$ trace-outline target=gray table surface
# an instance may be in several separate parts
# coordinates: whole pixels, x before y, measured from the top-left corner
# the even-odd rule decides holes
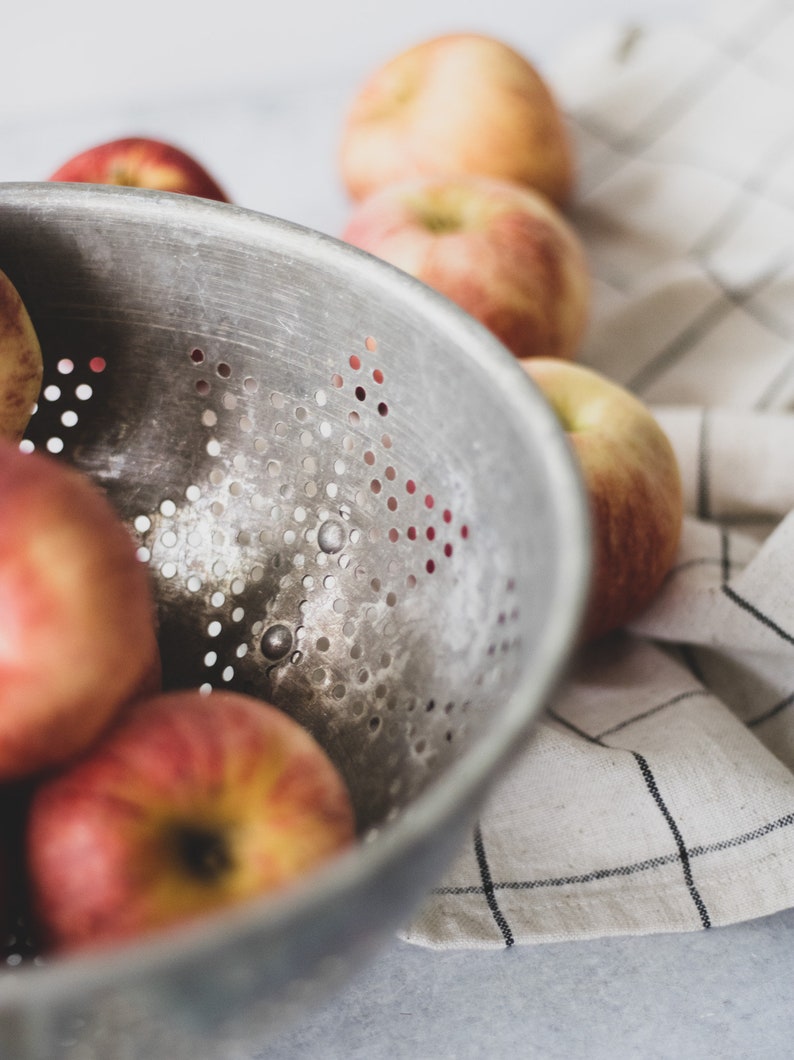
[[[425,950],[396,940],[357,974],[343,991],[284,1031],[256,1059],[285,1060],[310,1057],[319,1060],[474,1060],[512,1058],[551,1060],[783,1060],[794,1055],[794,1013],[791,969],[794,944],[794,910],[754,921],[696,933],[558,943],[485,952]]]

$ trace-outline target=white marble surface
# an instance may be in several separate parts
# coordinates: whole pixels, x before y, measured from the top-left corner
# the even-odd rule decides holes
[[[178,142],[206,162],[237,203],[336,234],[347,210],[335,169],[335,145],[343,111],[356,85],[370,68],[409,43],[449,29],[471,28],[508,38],[546,70],[573,38],[606,21],[652,25],[668,19],[699,17],[702,0],[558,0],[554,3],[476,0],[462,8],[448,0],[406,0],[385,7],[358,0],[299,2],[279,6],[235,0],[197,10],[172,0],[146,0],[124,7],[85,0],[66,5],[47,0],[37,5],[18,5],[4,20],[4,39],[20,46],[4,48],[0,72],[0,180],[42,180],[67,157],[94,142],[138,132]],[[280,1060],[309,1057],[321,1060],[479,1060],[486,1057],[583,1058],[774,1060],[791,1055],[792,1016],[788,988],[794,911],[768,919],[700,934],[559,944],[491,953],[426,951],[395,941],[336,997],[251,1056]]]

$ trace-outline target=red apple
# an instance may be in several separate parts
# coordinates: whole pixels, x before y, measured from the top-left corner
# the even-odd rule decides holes
[[[483,323],[518,357],[537,356],[574,357],[584,332],[589,313],[590,279],[583,248],[575,230],[543,195],[516,184],[475,175],[446,178],[420,178],[386,186],[355,205],[342,233],[342,239],[393,264],[441,292]]]
[[[578,459],[590,504],[593,541],[593,580],[582,632],[583,640],[592,640],[626,624],[647,606],[659,590],[676,556],[683,518],[682,488],[678,464],[669,440],[649,408],[625,388],[590,367],[552,359],[530,359],[521,363],[553,408],[569,438]]]
[[[82,472],[40,452],[25,453],[8,441],[0,443],[0,781],[27,776],[68,758],[88,745],[129,698],[152,686],[160,671],[148,568],[137,558],[133,539],[105,496]]]
[[[39,396],[43,372],[42,353],[37,335],[26,307],[16,288],[6,274],[0,270],[0,438],[17,442],[21,440]]]
[[[229,201],[225,193],[201,164],[183,150],[171,144],[147,137],[138,136],[118,139],[93,146],[69,159],[48,178],[52,182],[82,182],[131,186],[185,194],[225,202]]]
[[[263,894],[282,890],[354,843],[354,816],[348,790],[338,770],[310,734],[281,710],[248,695],[224,690],[203,694],[191,690],[165,693],[135,704],[87,754],[42,783],[35,791],[28,819],[27,852],[34,907],[48,946],[66,950],[129,938]]]
[[[345,120],[339,150],[341,179],[355,201],[390,183],[419,176],[446,176],[476,173],[535,187],[560,206],[570,198],[574,179],[573,151],[561,112],[550,88],[533,64],[506,43],[477,33],[452,33],[429,39],[400,53],[375,70],[357,92]]]

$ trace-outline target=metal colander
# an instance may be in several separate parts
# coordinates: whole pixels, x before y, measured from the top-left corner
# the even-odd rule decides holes
[[[98,957],[30,962],[0,973],[0,1055],[56,1058],[196,1056],[217,1043],[218,1055],[235,1056],[233,1042],[261,1041],[287,998],[306,998],[344,973],[408,917],[461,842],[487,787],[529,731],[566,662],[582,609],[589,555],[583,494],[563,433],[521,367],[485,330],[446,300],[388,265],[321,234],[239,208],[175,195],[83,185],[0,184],[0,266],[18,287],[37,329],[47,359],[42,394],[25,442],[78,465],[106,489],[150,564],[158,607],[166,686],[232,687],[273,701],[312,731],[338,765],[351,788],[362,838],[359,847],[291,892]]]

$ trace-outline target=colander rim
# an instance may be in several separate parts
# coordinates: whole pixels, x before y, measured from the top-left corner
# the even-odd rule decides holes
[[[187,961],[194,961],[249,934],[255,927],[293,923],[312,909],[338,901],[357,884],[366,881],[450,819],[465,800],[477,801],[497,773],[521,748],[550,695],[563,678],[585,607],[591,563],[589,518],[585,488],[563,430],[536,385],[513,357],[490,332],[447,298],[397,268],[326,233],[289,220],[237,205],[147,189],[86,184],[17,181],[0,183],[0,228],[4,208],[57,209],[105,210],[105,216],[150,217],[159,210],[166,224],[203,226],[212,223],[229,238],[265,238],[304,256],[311,245],[313,257],[375,278],[390,296],[408,300],[419,312],[441,319],[464,354],[486,362],[493,384],[511,407],[531,414],[533,439],[543,437],[551,474],[559,486],[552,496],[558,507],[557,540],[566,561],[531,671],[526,667],[500,714],[500,726],[487,729],[472,748],[370,842],[363,843],[320,869],[285,894],[265,896],[151,937],[142,937],[100,951],[51,957],[41,966],[15,968],[0,980],[0,1017],[16,1005],[38,1009],[49,1000],[61,1000]]]

